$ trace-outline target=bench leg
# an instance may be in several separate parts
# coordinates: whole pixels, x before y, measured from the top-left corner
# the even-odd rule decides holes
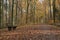
[[[8,31],[11,31],[12,29],[12,27],[8,27]]]
[[[16,30],[16,27],[18,26],[13,26],[13,30]]]

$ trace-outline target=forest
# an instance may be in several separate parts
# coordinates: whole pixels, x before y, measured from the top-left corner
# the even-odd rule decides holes
[[[0,3],[0,29],[2,26],[5,27],[8,25],[15,25],[19,26],[24,25],[37,24],[55,24],[60,23],[60,0],[1,0]]]
[[[60,40],[60,0],[0,0],[0,40]]]

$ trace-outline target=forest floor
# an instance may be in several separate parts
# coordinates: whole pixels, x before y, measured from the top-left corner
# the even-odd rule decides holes
[[[16,27],[18,28],[16,30],[8,31],[6,27],[6,29],[0,29],[0,40],[60,40],[60,29],[53,25],[42,24],[40,25],[28,25],[20,27]]]

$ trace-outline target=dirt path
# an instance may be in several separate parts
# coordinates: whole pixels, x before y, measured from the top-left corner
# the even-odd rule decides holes
[[[0,31],[0,40],[60,40],[60,30],[55,28],[54,26],[50,25],[28,25],[30,26],[26,26],[15,29],[17,30],[8,31],[7,29],[1,30]]]

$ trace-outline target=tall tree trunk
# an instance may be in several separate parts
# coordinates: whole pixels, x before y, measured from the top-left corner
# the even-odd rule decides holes
[[[13,13],[14,4],[14,0],[12,0],[12,8],[11,19],[11,26],[13,26],[13,15],[14,11]]]
[[[57,0],[53,0],[53,19],[55,24],[55,9],[56,11],[55,5],[55,1]]]
[[[22,8],[23,10],[22,5],[22,0],[20,0],[20,4],[21,12],[21,24],[23,24],[23,20],[22,17],[23,19],[23,15]]]
[[[36,4],[36,0],[34,0],[34,2],[33,6],[34,4],[33,8],[34,6],[33,11],[33,23],[35,23],[35,12]]]
[[[29,5],[28,0],[27,1],[27,7],[26,18],[26,23],[28,23],[28,11]]]
[[[47,19],[46,18],[46,5],[45,7],[45,22],[44,22],[45,24]]]
[[[2,8],[2,15],[1,13],[2,17],[1,15],[2,19],[1,17],[1,23],[4,28],[4,15],[3,10],[4,12],[3,7],[3,2],[5,1],[2,0],[2,6],[1,4]]]
[[[1,0],[0,3],[0,28],[2,28],[3,24],[3,0]]]
[[[30,2],[30,21],[32,22],[33,19],[31,18],[33,18],[32,13],[33,15],[32,7],[33,9],[32,0],[30,0],[31,4]]]
[[[59,3],[58,7],[59,5],[58,13],[59,11],[59,18],[58,19],[60,24],[60,0],[58,0],[58,5]]]
[[[18,17],[17,11],[18,1],[16,1],[16,19],[15,17],[16,22],[15,23],[17,27],[17,18],[18,20],[17,15]]]
[[[51,0],[49,0],[50,12],[50,20],[52,18],[51,7]]]
[[[1,4],[2,0],[0,0],[0,29],[1,27],[1,13],[2,15],[1,8]]]

